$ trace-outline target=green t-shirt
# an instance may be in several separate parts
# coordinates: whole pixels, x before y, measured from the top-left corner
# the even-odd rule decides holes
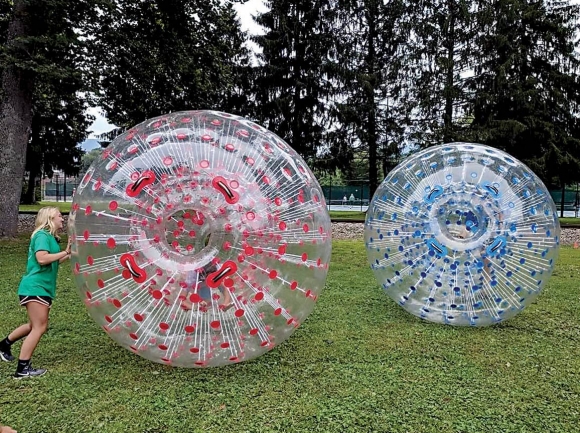
[[[61,251],[59,244],[53,235],[46,231],[40,230],[32,237],[29,248],[26,273],[22,279],[18,289],[18,295],[27,296],[48,296],[54,300],[56,293],[56,283],[59,264],[58,260],[46,265],[40,265],[36,258],[36,252],[41,251],[46,251],[53,255]]]

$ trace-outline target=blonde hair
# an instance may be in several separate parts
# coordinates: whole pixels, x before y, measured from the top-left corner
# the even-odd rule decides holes
[[[35,222],[35,228],[32,233],[31,238],[40,230],[46,230],[58,240],[59,238],[57,233],[57,229],[54,224],[53,220],[60,211],[57,207],[49,206],[48,207],[44,207],[39,210]]]

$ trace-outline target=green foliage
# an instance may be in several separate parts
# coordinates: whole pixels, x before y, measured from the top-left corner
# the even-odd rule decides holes
[[[14,364],[0,363],[1,421],[21,431],[70,433],[261,432],[307,432],[472,433],[565,433],[576,431],[580,420],[578,408],[580,357],[580,301],[574,281],[580,278],[580,251],[564,247],[555,272],[539,300],[508,322],[486,328],[456,328],[423,322],[405,312],[381,291],[366,263],[364,244],[359,241],[335,241],[327,285],[314,311],[289,340],[255,360],[223,368],[199,370],[176,369],[148,362],[119,347],[90,319],[73,285],[71,271],[66,265],[59,271],[58,296],[51,313],[50,330],[42,339],[33,359],[34,365],[48,367],[48,374],[36,380],[13,380]],[[25,266],[28,240],[24,237],[17,242],[0,242],[0,265],[5,276],[0,284],[0,336],[26,320],[24,310],[16,305],[16,288]]]
[[[79,96],[79,92],[86,91],[87,89],[80,74],[73,72],[67,80],[59,80],[51,82],[41,80],[36,87],[34,101],[34,112],[32,124],[32,131],[27,151],[27,170],[35,170],[37,174],[44,173],[50,177],[54,170],[60,170],[70,175],[78,174],[83,150],[77,145],[89,135],[87,131],[94,118],[85,113],[87,107],[85,99]]]
[[[580,100],[580,59],[574,49],[579,42],[575,42],[580,6],[562,6],[570,2],[562,2],[557,8],[545,2],[529,2],[521,0],[498,0],[481,4],[477,14],[477,25],[480,30],[475,42],[478,49],[473,76],[469,81],[473,96],[472,104],[474,117],[471,127],[471,135],[474,140],[500,148],[529,164],[549,186],[561,186],[580,179],[580,133],[578,111]]]
[[[30,124],[23,125],[29,132],[26,154],[26,169],[29,173],[28,180],[29,187],[23,196],[23,200],[30,203],[34,201],[34,185],[41,172],[51,175],[54,169],[64,170],[67,174],[75,174],[78,170],[82,152],[76,145],[87,136],[87,129],[93,119],[84,112],[88,105],[87,95],[90,91],[84,71],[86,63],[85,38],[81,37],[86,29],[86,24],[95,18],[95,6],[99,0],[85,0],[73,2],[55,0],[51,1],[28,0],[15,2],[4,1],[0,3],[0,38],[2,42],[0,69],[5,72],[14,67],[25,72],[29,84],[25,92],[16,98],[20,103],[30,99],[32,106],[32,116]],[[10,44],[6,44],[8,24],[16,19],[16,4],[25,8],[22,13],[27,17],[28,23],[25,34],[18,35]],[[8,89],[4,88],[2,93],[7,96]]]
[[[94,25],[91,52],[94,59],[93,74],[97,91],[97,100],[111,122],[122,127],[130,127],[152,117],[175,111],[193,109],[216,109],[228,112],[240,112],[246,101],[244,92],[240,91],[241,75],[248,61],[248,53],[244,45],[246,38],[242,32],[231,2],[216,0],[166,0],[144,2],[139,0],[113,0],[98,21]]]
[[[266,3],[270,10],[255,17],[264,34],[252,38],[261,50],[254,68],[231,0],[81,0],[73,2],[62,0],[0,0],[0,69],[16,68],[26,80],[19,100],[23,101],[32,95],[33,116],[30,125],[8,125],[2,129],[18,137],[31,130],[27,163],[31,185],[41,170],[48,173],[57,168],[72,174],[81,168],[81,152],[75,145],[84,138],[91,119],[83,113],[89,104],[100,104],[109,120],[120,126],[119,132],[158,114],[187,109],[217,109],[250,117],[277,133],[302,155],[319,176],[340,170],[344,179],[369,179],[371,192],[409,149],[454,140],[476,141],[501,148],[527,163],[550,187],[561,188],[580,179],[580,82],[577,32],[579,28],[580,6],[567,1],[476,0],[274,0]],[[7,30],[16,4],[28,8],[29,32],[7,45]],[[25,152],[4,140],[9,160],[20,166],[17,156]],[[12,191],[2,190],[4,200],[12,201]],[[11,181],[20,171],[10,170]],[[32,201],[32,189],[25,201]]]
[[[417,2],[386,1],[337,1],[335,36],[341,91],[336,99],[336,126],[329,136],[330,156],[348,155],[344,169],[348,178],[361,177],[372,179],[378,171],[374,159],[383,160],[383,178],[388,173],[386,157],[396,162],[407,149],[454,141],[475,141],[503,149],[527,163],[550,186],[561,187],[576,180],[580,174],[580,83],[577,33],[580,14],[580,6],[567,1],[551,2],[528,2],[521,0],[495,0],[487,3],[470,0],[428,0]]]
[[[95,161],[99,160],[102,154],[103,150],[102,148],[95,148],[84,154],[81,159],[81,165],[79,173],[82,176],[90,167]]]
[[[102,2],[98,0],[79,0],[72,2],[65,0],[27,0],[9,1],[3,0],[0,4],[1,22],[9,22],[13,17],[15,3],[24,4],[31,24],[30,33],[22,36],[20,40],[27,49],[21,50],[22,46],[4,46],[2,52],[2,65],[16,64],[19,68],[28,69],[49,79],[67,79],[71,74],[71,65],[64,57],[69,56],[79,59],[81,55],[81,47],[85,44],[79,36],[88,22],[96,18],[96,5]],[[7,35],[3,34],[3,42]]]
[[[31,133],[27,148],[26,169],[29,173],[27,183],[28,187],[21,200],[22,203],[33,203],[38,201],[35,190],[29,188],[36,184],[41,174],[51,177],[55,170],[60,170],[69,175],[75,175],[79,173],[81,159],[83,151],[78,144],[88,136],[87,130],[93,118],[85,113],[86,108],[85,99],[79,96],[79,92],[86,89],[81,75],[73,71],[67,79],[51,80],[38,80],[34,95],[34,110]]]
[[[258,56],[260,64],[255,71],[256,120],[289,143],[306,161],[309,165],[331,171],[340,166],[343,156],[339,153],[333,154],[333,158],[322,159],[318,158],[322,149],[326,146],[326,132],[331,126],[327,108],[328,100],[334,96],[336,90],[333,85],[334,73],[334,62],[330,60],[334,49],[334,35],[329,28],[335,16],[335,11],[330,2],[310,0],[277,0],[269,2],[270,11],[256,15],[256,23],[263,28],[264,34],[252,38],[262,52]]]
[[[29,201],[32,203],[36,203],[40,202],[41,198],[41,190],[40,186],[33,184],[31,190],[32,188],[33,200],[28,200],[27,196],[29,188],[29,181],[25,180],[22,184],[22,190],[21,194],[20,205]],[[20,206],[19,209],[20,211]]]
[[[341,185],[345,184],[345,180],[342,172],[336,169],[334,171],[330,172],[325,171],[318,169],[315,167],[313,171],[320,185]]]
[[[347,171],[348,178],[368,178],[372,195],[384,176],[389,171],[390,161],[398,157],[403,146],[403,124],[410,114],[409,106],[405,102],[406,96],[404,91],[405,69],[405,46],[409,39],[408,6],[403,0],[382,1],[371,0],[367,1],[350,1],[338,2],[342,7],[335,27],[337,78],[341,91],[333,106],[333,113],[339,124],[330,136],[330,154],[340,153],[345,143],[350,143],[350,166]],[[362,168],[362,173],[356,173],[357,164]]]
[[[418,119],[410,127],[410,139],[424,147],[434,144],[457,141],[465,127],[464,117],[469,112],[467,78],[479,48],[472,43],[478,29],[477,18],[474,14],[475,0],[428,0],[412,4],[410,12],[414,37],[410,39],[406,47],[409,76],[411,103],[415,105],[414,116]]]

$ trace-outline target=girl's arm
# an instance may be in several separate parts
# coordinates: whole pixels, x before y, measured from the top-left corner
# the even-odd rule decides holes
[[[66,260],[71,258],[71,252],[69,251],[66,256],[60,259],[59,260],[59,264],[65,261]],[[66,253],[66,250],[65,251]]]
[[[67,246],[64,251],[67,252],[67,256],[66,256],[63,258],[59,259],[59,264],[65,261],[66,260],[71,258],[72,254],[71,248],[72,238],[69,237],[68,241]]]
[[[58,260],[60,263],[70,257],[70,250],[66,249],[57,253],[52,254],[45,251],[38,251],[35,255],[36,259],[40,265],[47,265],[52,263]]]

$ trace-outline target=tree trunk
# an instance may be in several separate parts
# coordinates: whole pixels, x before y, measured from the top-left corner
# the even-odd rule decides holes
[[[0,143],[2,151],[0,153],[0,238],[13,237],[17,234],[19,205],[26,158],[26,149],[29,138],[32,119],[32,111],[33,75],[32,71],[21,69],[14,65],[8,65],[2,73],[2,87],[3,97],[0,107]],[[24,0],[16,0],[14,4],[14,14],[9,24],[6,47],[10,50],[25,52],[26,48],[19,39],[30,35],[28,2]]]
[[[565,195],[566,190],[564,181],[561,181],[562,189],[560,204],[560,218],[563,218],[564,216]]]
[[[388,164],[387,160],[388,161],[387,157],[383,157],[382,160],[382,166],[383,180],[387,176],[389,172]]]
[[[444,93],[445,102],[444,125],[444,133],[443,139],[445,143],[453,142],[453,117],[454,91],[454,72],[455,68],[454,64],[455,46],[455,17],[454,0],[448,0],[448,18],[445,47],[446,47],[447,53],[446,75]]]
[[[375,45],[377,36],[376,23],[378,16],[375,2],[371,2],[367,11],[368,33],[368,52],[366,61],[368,69],[369,82],[366,87],[366,95],[368,107],[367,128],[369,167],[369,198],[372,198],[378,186],[378,154],[377,149],[378,145],[377,140],[378,136],[377,129],[377,104],[375,98],[375,88],[377,84],[376,70],[375,66],[376,60],[376,54]]]
[[[40,169],[39,164],[34,163],[30,165],[27,189],[23,198],[23,204],[34,204],[35,200],[36,180],[40,174]]]
[[[296,31],[293,35],[294,41],[294,47],[295,54],[293,70],[293,82],[294,86],[292,98],[293,102],[293,110],[289,114],[291,118],[289,119],[292,138],[292,148],[300,154],[307,160],[307,150],[306,145],[303,141],[301,128],[302,104],[301,89],[302,91],[302,71],[304,67],[304,46],[301,37],[300,31]],[[300,11],[297,5],[294,18],[295,22],[299,22],[300,18]]]

